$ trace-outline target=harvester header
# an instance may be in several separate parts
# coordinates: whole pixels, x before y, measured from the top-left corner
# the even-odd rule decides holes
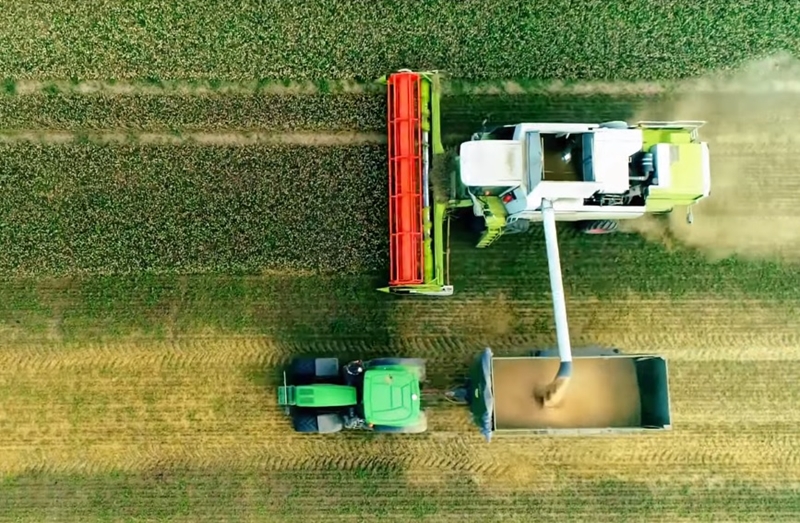
[[[441,142],[439,111],[440,90],[438,76],[435,72],[421,73],[403,70],[381,80],[387,85],[388,119],[390,269],[389,286],[380,290],[386,292],[405,294],[451,295],[454,289],[447,282],[445,262],[444,223],[448,204],[435,201],[431,193],[430,174],[434,156],[445,152]]]

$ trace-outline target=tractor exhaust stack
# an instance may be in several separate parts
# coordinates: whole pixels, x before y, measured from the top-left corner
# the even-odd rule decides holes
[[[560,262],[555,215],[552,202],[546,199],[542,199],[542,212],[547,252],[550,279],[560,364],[558,371],[554,379],[545,389],[536,392],[537,399],[546,407],[556,407],[562,400],[570,380],[572,372],[572,357],[568,323]]]

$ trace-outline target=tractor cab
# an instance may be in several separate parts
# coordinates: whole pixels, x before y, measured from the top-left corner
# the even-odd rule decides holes
[[[427,426],[427,419],[421,407],[421,383],[425,378],[424,360],[409,358],[380,358],[368,361],[357,360],[340,367],[338,358],[296,358],[292,363],[288,378],[285,373],[283,386],[278,388],[278,404],[285,407],[294,420],[295,429],[304,432],[337,432],[343,429],[368,429],[378,432],[423,432]]]
[[[420,416],[421,394],[418,378],[406,369],[377,369],[367,370],[364,376],[363,391],[363,408],[364,418],[367,424],[376,425],[404,426],[414,422]]]

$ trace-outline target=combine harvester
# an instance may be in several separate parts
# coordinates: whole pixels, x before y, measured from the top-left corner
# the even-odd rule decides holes
[[[446,263],[450,215],[458,209],[471,208],[475,217],[483,221],[483,230],[476,247],[487,248],[505,234],[527,232],[532,222],[544,222],[549,251],[557,243],[555,221],[571,222],[587,234],[607,234],[617,230],[618,221],[637,218],[647,214],[667,214],[677,207],[686,207],[691,223],[691,206],[710,195],[710,169],[708,145],[697,138],[701,121],[655,122],[647,121],[631,126],[621,120],[603,123],[524,123],[505,125],[475,133],[470,141],[461,144],[455,165],[445,167],[450,172],[449,195],[437,194],[431,181],[432,167],[446,161],[441,139],[439,75],[402,71],[381,80],[387,84],[388,102],[389,205],[390,225],[390,274],[388,287],[379,289],[387,293],[447,296],[453,294]]]
[[[532,222],[543,222],[545,235],[558,345],[556,350],[517,358],[495,357],[488,348],[476,361],[464,383],[446,394],[451,401],[468,404],[487,441],[496,431],[575,432],[663,430],[671,428],[666,360],[655,355],[621,355],[617,349],[587,351],[573,359],[569,336],[555,222],[572,222],[589,235],[615,232],[619,220],[638,218],[646,213],[668,213],[678,206],[690,207],[710,194],[709,150],[707,144],[698,140],[698,130],[705,122],[639,122],[634,126],[618,121],[596,124],[570,123],[522,123],[481,130],[460,147],[446,196],[435,192],[430,173],[440,169],[445,153],[441,140],[438,74],[403,71],[384,77],[388,93],[389,203],[390,221],[390,277],[386,293],[437,296],[453,295],[446,264],[450,215],[458,209],[469,208],[485,225],[476,247],[486,248],[504,234],[526,232]],[[292,413],[296,430],[307,432],[337,432],[347,427],[385,432],[423,432],[428,422],[420,409],[422,387],[415,378],[425,366],[405,359],[349,364],[362,369],[354,382],[338,369],[338,361],[312,360],[292,364],[309,368],[279,390],[279,402]]]

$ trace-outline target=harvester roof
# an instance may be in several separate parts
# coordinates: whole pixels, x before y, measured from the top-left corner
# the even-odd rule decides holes
[[[367,422],[371,424],[394,426],[405,426],[415,423],[419,418],[421,402],[418,377],[413,373],[401,368],[394,369],[377,369],[367,370],[364,377],[363,398],[364,415]]]
[[[479,140],[462,143],[460,150],[461,182],[470,187],[511,187],[522,186],[529,195],[541,182],[558,182],[558,186],[550,187],[547,191],[549,195],[569,198],[582,197],[583,190],[577,197],[575,184],[592,184],[590,193],[597,191],[614,194],[623,193],[629,189],[628,166],[630,157],[641,150],[643,144],[642,131],[638,129],[610,129],[602,128],[571,133],[576,139],[576,148],[572,154],[561,159],[553,159],[563,151],[550,150],[554,138],[567,132],[539,131],[530,124],[520,124],[514,140]],[[573,179],[553,178],[553,172],[564,171],[561,163],[573,165],[577,177]],[[550,194],[554,191],[559,193],[559,187],[563,194]],[[550,137],[547,142],[543,139],[546,135]]]
[[[508,186],[516,186],[522,184],[526,169],[524,158],[524,145],[522,141],[516,140],[482,140],[466,142],[462,144],[460,149],[462,182],[468,186],[478,186],[482,187],[491,186],[503,187]]]
[[[657,175],[657,183],[651,187],[651,192],[662,197],[682,198],[695,196],[699,194],[708,195],[710,191],[710,173],[709,150],[707,143],[662,143],[654,146],[653,150]],[[698,172],[703,174],[698,177]]]

